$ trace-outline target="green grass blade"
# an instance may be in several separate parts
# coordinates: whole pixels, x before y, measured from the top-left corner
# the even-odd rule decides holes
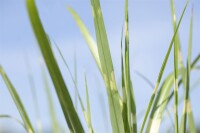
[[[174,34],[170,44],[166,55],[161,68],[159,73],[157,81],[152,95],[150,99],[149,105],[148,105],[147,109],[142,125],[141,130],[140,132],[142,133],[147,119],[151,109],[154,99],[160,83],[165,67],[168,60],[168,58],[172,48],[174,40],[176,36],[176,34],[178,30],[183,17],[189,1],[187,1],[185,6],[182,12],[180,20],[179,20],[177,28]]]
[[[81,97],[79,93],[76,79],[74,79],[71,71],[68,64],[63,55],[60,49],[56,43],[54,43],[56,47],[56,49],[57,49],[59,54],[61,57],[61,58],[65,65],[70,75],[70,77],[72,80],[75,87],[75,91],[76,91],[79,102],[80,102],[81,108],[84,114],[85,111],[86,113],[85,109],[82,98]]]
[[[100,60],[101,64],[102,72],[104,80],[107,90],[108,97],[110,110],[110,115],[112,127],[114,133],[124,133],[124,125],[122,115],[122,102],[117,89],[116,84],[113,66],[110,51],[107,36],[104,23],[102,14],[99,0],[91,0],[92,9],[95,27],[96,34],[97,44],[99,55]]]
[[[58,49],[59,54],[61,57],[66,67],[70,74],[70,76],[72,80],[76,90],[77,96],[81,106],[82,111],[84,115],[84,117],[89,128],[91,133],[93,132],[93,129],[91,125],[93,125],[91,123],[91,119],[90,121],[87,119],[92,117],[90,116],[89,115],[84,106],[83,101],[79,93],[77,85],[76,79],[74,79],[70,69],[67,63],[67,62],[64,57],[60,49],[56,43],[54,43],[56,47],[57,51]]]
[[[157,133],[159,129],[162,118],[162,115],[165,109],[168,102],[167,101],[168,96],[170,92],[171,88],[173,84],[173,73],[171,73],[164,81],[159,92],[158,91],[158,95],[157,95],[154,103],[153,108],[150,115],[150,119],[148,123],[147,130],[146,132],[149,133],[149,132],[152,133]]]
[[[178,69],[178,64],[179,60],[178,59],[179,45],[176,43],[174,43],[174,112],[175,128],[175,133],[178,133],[179,132],[178,115],[178,72],[179,74]]]
[[[54,133],[58,133],[60,131],[59,128],[58,122],[55,111],[54,106],[52,95],[51,93],[49,84],[46,73],[45,72],[44,68],[40,67],[42,68],[42,73],[44,86],[48,101],[50,114],[51,119],[52,131]]]
[[[47,67],[54,85],[60,103],[66,120],[69,128],[71,132],[78,133],[83,133],[84,131],[81,123],[77,113],[72,102],[72,100],[69,93],[66,85],[64,81],[59,68],[52,51],[50,43],[42,25],[38,14],[36,6],[34,0],[26,0],[27,8],[31,24],[39,45],[41,51]]]
[[[135,103],[134,96],[132,92],[133,92],[133,88],[131,82],[130,71],[130,67],[129,50],[129,27],[128,22],[129,24],[128,11],[128,0],[125,0],[125,21],[124,25],[125,35],[125,87],[127,99],[127,108],[128,120],[131,133],[132,132],[137,133],[137,127],[136,112],[136,108]]]
[[[12,116],[4,114],[1,114],[0,117],[0,119],[10,119],[16,122],[20,125],[26,130],[26,128],[23,122],[22,122],[16,118]]]
[[[194,120],[192,111],[190,103],[189,95],[190,89],[190,77],[191,65],[191,61],[192,45],[192,40],[193,24],[193,11],[192,11],[190,23],[190,32],[189,36],[188,53],[187,61],[186,78],[186,86],[184,100],[184,105],[182,118],[181,127],[181,132],[185,133],[186,132],[187,122],[187,116],[189,120],[190,132],[197,132],[195,131],[196,129],[194,124]]]
[[[174,94],[174,92],[173,92],[169,95],[171,89],[173,84],[173,73],[171,73],[164,81],[164,83],[162,85],[160,90],[159,91],[153,106],[153,110],[151,112],[150,119],[148,123],[147,129],[147,133],[149,132],[152,133],[158,132],[160,125],[163,113],[166,107],[172,98]],[[198,55],[194,60],[192,63],[191,68],[191,70],[194,70],[195,66],[198,62],[200,60],[200,56]],[[179,82],[179,86],[181,85],[182,81],[182,79],[180,79]],[[178,100],[181,101],[183,100]]]
[[[70,12],[78,26],[83,36],[86,41],[91,52],[93,56],[100,71],[102,73],[101,65],[99,57],[98,48],[97,50],[97,45],[92,37],[89,32],[87,28],[81,19],[78,15],[72,8],[68,7],[67,8],[69,12]]]
[[[10,81],[3,68],[2,67],[1,65],[0,67],[0,73],[10,93],[14,102],[15,102],[15,104],[19,112],[24,123],[26,129],[28,133],[34,133],[34,131],[31,123],[28,116],[26,111],[16,90]]]
[[[85,79],[86,93],[86,99],[87,103],[86,101],[87,105],[87,120],[86,118],[89,130],[89,133],[93,133],[94,132],[93,129],[92,125],[91,116],[90,104],[89,95],[87,82],[86,73],[85,75]]]
[[[124,129],[126,133],[129,133],[130,131],[129,123],[128,121],[127,106],[127,96],[125,88],[125,72],[124,65],[124,61],[123,57],[124,59],[123,50],[123,31],[124,27],[122,27],[121,38],[121,75],[122,79],[121,80],[122,89],[123,101],[123,106],[122,113],[124,125],[125,126]]]

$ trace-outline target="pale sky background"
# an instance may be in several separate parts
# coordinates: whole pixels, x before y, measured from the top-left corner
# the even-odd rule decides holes
[[[90,4],[90,0],[36,0],[40,16],[45,30],[50,36],[60,47],[72,71],[74,67],[74,54],[77,53],[78,79],[78,87],[82,98],[85,99],[84,71],[86,71],[88,82],[91,105],[92,119],[94,130],[98,133],[108,133],[112,132],[109,120],[106,90],[99,72],[85,41],[72,17],[66,9],[66,6],[70,6],[79,14],[95,39],[95,34]],[[49,115],[47,99],[43,84],[40,66],[40,52],[29,22],[25,4],[25,0],[0,0],[0,63],[4,68],[13,84],[16,88],[27,111],[33,125],[36,126],[36,120],[30,86],[28,80],[28,72],[25,60],[28,59],[31,66],[31,71],[34,77],[35,85],[40,112],[41,121],[44,129],[49,129],[51,125]],[[174,32],[173,31],[170,8],[170,0],[129,0],[130,43],[131,77],[133,81],[134,91],[136,99],[137,112],[139,113],[146,108],[152,92],[152,88],[133,72],[137,70],[155,83],[163,60]],[[123,22],[124,12],[124,0],[101,0],[101,4],[109,42],[115,70],[116,81],[120,82],[120,42],[121,30]],[[200,53],[200,0],[191,0],[187,9],[179,30],[183,54],[184,63],[187,57],[187,49],[189,33],[189,26],[191,9],[191,5],[194,4],[194,20],[193,43],[193,51],[192,55],[193,59]],[[0,79],[0,114],[8,114],[21,119],[9,93],[1,77]],[[200,125],[200,116],[199,99],[200,89],[198,86],[191,94],[193,108],[196,122]],[[74,87],[70,78],[69,74],[55,48],[54,47],[55,54],[72,97],[74,97]],[[8,128],[13,131],[22,133],[25,132],[23,128],[11,120],[0,119],[0,131]],[[51,83],[51,89],[53,94],[57,117],[62,127],[66,129],[66,123],[56,96],[54,88]],[[177,15],[178,20],[186,1],[179,1],[175,0]],[[164,77],[173,70],[173,56],[172,52],[165,72]],[[200,72],[195,70],[192,74],[191,85],[199,78]],[[107,114],[102,113],[101,102],[105,102]],[[170,123],[168,119],[161,125],[161,130],[163,130],[164,125],[169,127]],[[79,106],[78,112],[81,119],[86,127],[83,116]],[[182,112],[182,103],[179,109],[180,115]],[[141,127],[141,120],[138,120],[138,126]],[[184,91],[180,91],[181,96]]]

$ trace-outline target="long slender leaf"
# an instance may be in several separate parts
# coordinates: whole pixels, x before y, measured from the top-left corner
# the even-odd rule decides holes
[[[122,113],[124,125],[125,126],[124,129],[126,133],[129,133],[130,131],[129,123],[128,120],[127,105],[127,96],[125,86],[125,72],[124,65],[124,61],[123,57],[124,59],[123,50],[123,31],[124,27],[122,27],[121,38],[121,78],[122,76],[121,80],[122,78],[121,83],[122,87],[123,101],[123,106]]]
[[[170,44],[166,55],[161,68],[159,74],[154,90],[152,95],[150,99],[149,105],[148,105],[147,109],[142,125],[141,130],[140,132],[142,133],[147,119],[151,109],[156,93],[159,87],[160,83],[165,67],[168,60],[168,58],[172,48],[174,40],[176,36],[176,34],[178,30],[183,17],[189,1],[187,1],[182,13],[181,16],[180,20],[179,20],[177,28],[174,34]]]
[[[188,115],[189,122],[190,132],[195,133],[196,131],[195,125],[194,123],[194,119],[190,103],[189,95],[190,89],[190,77],[191,65],[191,61],[192,45],[192,40],[193,24],[193,10],[191,15],[190,30],[189,38],[188,51],[187,64],[186,75],[186,86],[184,100],[184,106],[183,113],[182,117],[183,116],[181,124],[181,132],[185,133],[186,132],[187,122],[187,117]]]
[[[84,131],[82,125],[72,102],[72,100],[69,93],[66,85],[64,81],[59,68],[52,51],[50,43],[42,25],[40,20],[36,6],[34,0],[26,0],[27,8],[31,24],[39,45],[41,51],[47,67],[54,85],[60,103],[67,122],[69,128],[71,132],[79,133],[83,133]]]
[[[131,132],[137,133],[137,128],[136,111],[136,107],[133,93],[133,89],[130,76],[130,65],[129,61],[130,63],[129,54],[129,27],[128,22],[129,24],[128,11],[128,0],[125,0],[125,21],[124,25],[125,33],[125,85],[127,100],[127,108],[128,120],[130,129],[130,133]]]
[[[175,133],[179,133],[178,114],[178,72],[179,74],[178,69],[178,59],[179,45],[176,43],[174,43],[174,112],[175,128]]]
[[[98,48],[97,50],[97,45],[92,37],[89,32],[87,28],[81,19],[78,15],[72,8],[68,7],[67,8],[69,12],[70,12],[77,24],[80,30],[83,35],[84,39],[85,39],[92,54],[95,60],[100,72],[102,73],[101,65],[99,57]]]
[[[158,132],[162,118],[163,113],[170,100],[171,100],[174,94],[174,90],[171,94],[169,94],[173,84],[173,73],[171,73],[164,81],[164,82],[161,87],[159,91],[153,106],[153,110],[151,112],[150,119],[148,123],[147,130],[146,132],[149,133],[147,132],[153,133]],[[191,68],[191,70],[193,70],[200,59],[200,58],[199,54],[194,60],[192,63]],[[179,86],[181,85],[182,81],[182,79],[180,79],[179,82]],[[180,69],[179,73],[181,71]]]
[[[36,125],[38,129],[38,133],[42,133],[43,132],[42,127],[41,119],[40,117],[40,113],[38,105],[38,99],[36,90],[34,78],[32,74],[31,69],[30,63],[27,57],[25,55],[25,60],[26,66],[28,73],[28,79],[31,92],[33,104],[34,106],[35,115],[36,119]]]
[[[86,74],[85,75],[85,82],[86,90],[86,94],[87,108],[87,120],[89,131],[89,133],[93,133],[94,131],[93,130],[91,118],[90,104],[89,100],[90,102],[89,97],[88,88]]]
[[[28,133],[34,133],[34,131],[31,123],[28,116],[23,104],[21,101],[21,100],[16,90],[10,81],[3,68],[2,67],[1,65],[0,67],[0,73],[9,91],[11,96],[12,96],[13,101],[14,101],[17,108],[19,112],[24,123],[26,129]]]
[[[124,133],[124,125],[122,115],[122,102],[117,89],[115,79],[114,71],[111,57],[110,52],[108,41],[107,37],[104,23],[102,14],[99,0],[91,0],[91,2],[93,14],[94,21],[96,34],[97,44],[99,55],[100,60],[101,64],[102,72],[104,80],[107,90],[108,97],[110,110],[110,115],[112,126],[113,132],[118,133]]]

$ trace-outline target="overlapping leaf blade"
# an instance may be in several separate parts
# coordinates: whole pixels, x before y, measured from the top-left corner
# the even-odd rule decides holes
[[[51,93],[49,84],[46,73],[45,72],[44,68],[42,68],[42,73],[44,86],[48,101],[49,110],[50,114],[51,120],[52,129],[53,133],[57,133],[59,132],[59,128],[58,121],[56,115],[55,108],[54,110],[55,106],[54,108],[53,98]]]
[[[94,21],[96,34],[97,43],[97,47],[98,49],[102,72],[104,80],[107,90],[108,97],[110,110],[110,115],[113,132],[118,133],[124,133],[124,125],[122,115],[122,102],[117,90],[113,66],[111,57],[110,52],[108,41],[107,37],[104,23],[102,14],[99,0],[91,0],[91,2],[93,14]]]
[[[191,106],[189,94],[190,90],[190,77],[191,65],[191,61],[192,45],[192,37],[193,33],[192,35],[193,29],[193,10],[191,14],[190,27],[189,41],[188,48],[188,55],[187,59],[186,74],[186,84],[185,88],[184,105],[183,114],[182,116],[181,127],[180,131],[185,133],[186,132],[187,122],[187,116],[188,118],[189,124],[190,130],[188,130],[192,133],[195,133],[196,132],[196,128],[195,127],[193,114]]]
[[[150,99],[149,105],[148,105],[146,113],[144,117],[144,118],[140,132],[142,133],[147,119],[151,109],[152,105],[154,101],[155,96],[159,87],[160,82],[165,68],[166,64],[168,60],[168,58],[172,48],[174,40],[176,36],[176,34],[178,30],[184,14],[187,7],[189,1],[187,1],[182,13],[181,16],[180,20],[179,20],[177,28],[174,34],[170,44],[166,55],[161,68],[159,73],[157,81],[152,95]]]
[[[87,28],[84,23],[83,23],[81,19],[78,15],[72,8],[68,7],[67,8],[69,12],[70,12],[77,24],[86,41],[89,48],[93,56],[100,71],[102,73],[100,60],[99,57],[98,48],[97,50],[97,45],[92,37],[89,32]]]
[[[26,2],[30,20],[31,23],[41,51],[47,67],[54,85],[60,103],[66,120],[68,124],[68,126],[71,132],[79,133],[83,133],[84,132],[83,128],[76,111],[75,110],[73,103],[64,81],[59,68],[52,51],[50,43],[42,25],[38,14],[36,6],[34,0],[27,0]]]
[[[128,9],[128,0],[125,0],[125,20],[124,24],[125,36],[125,68],[125,86],[127,101],[127,108],[128,120],[130,131],[131,132],[137,133],[137,127],[136,112],[136,108],[135,101],[134,97],[133,88],[130,75],[130,67],[129,50],[129,27],[128,22],[129,24]]]

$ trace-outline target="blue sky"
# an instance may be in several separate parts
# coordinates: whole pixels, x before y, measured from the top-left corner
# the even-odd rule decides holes
[[[72,17],[66,9],[66,6],[70,6],[79,14],[95,39],[95,34],[91,11],[90,0],[42,0],[44,1],[36,0],[41,19],[46,31],[49,35],[60,47],[72,71],[74,67],[74,57],[75,51],[77,56],[78,76],[78,85],[82,98],[85,99],[84,72],[87,74],[91,104],[92,118],[94,129],[98,132],[111,132],[110,122],[106,127],[108,115],[102,114],[100,103],[102,96],[107,108],[107,98],[104,84],[96,65],[82,36]],[[44,128],[50,127],[50,122],[46,96],[44,90],[40,67],[41,57],[27,14],[25,4],[25,0],[0,0],[0,63],[4,68],[19,93],[33,124],[35,125],[35,115],[33,107],[32,98],[29,83],[27,79],[28,73],[25,61],[27,58],[31,66],[31,71],[34,77],[37,95],[39,103],[40,113],[41,118]],[[130,26],[130,43],[131,75],[133,82],[137,108],[138,113],[146,108],[151,95],[152,89],[143,80],[134,73],[134,70],[138,70],[155,83],[160,68],[173,34],[173,30],[170,9],[170,4],[169,0],[157,1],[159,0],[130,0],[129,4]],[[114,65],[116,78],[119,83],[120,80],[120,42],[121,30],[123,22],[124,0],[101,0],[102,10]],[[181,41],[184,60],[186,59],[189,30],[189,22],[192,2],[194,5],[194,27],[193,50],[192,57],[194,58],[200,51],[200,40],[199,36],[200,28],[200,1],[196,0],[191,0],[179,30]],[[0,79],[0,114],[9,114],[21,119],[2,79]],[[74,95],[74,88],[68,72],[65,67],[57,51],[54,48],[55,54],[72,97]],[[200,119],[198,103],[200,90],[198,88],[191,94],[195,117],[196,120]],[[51,83],[52,91],[56,108],[56,113],[63,128],[66,124],[53,87]],[[23,130],[19,125],[9,120],[0,120],[0,128],[11,127],[20,131]],[[185,1],[175,1],[177,14],[178,19],[184,7]],[[165,76],[173,70],[173,58],[171,55],[164,75]],[[199,78],[199,72],[196,71],[192,73],[192,83]],[[83,122],[84,122],[83,116],[79,107],[79,113]],[[182,113],[182,104],[179,109]],[[179,94],[183,94],[181,90]]]

